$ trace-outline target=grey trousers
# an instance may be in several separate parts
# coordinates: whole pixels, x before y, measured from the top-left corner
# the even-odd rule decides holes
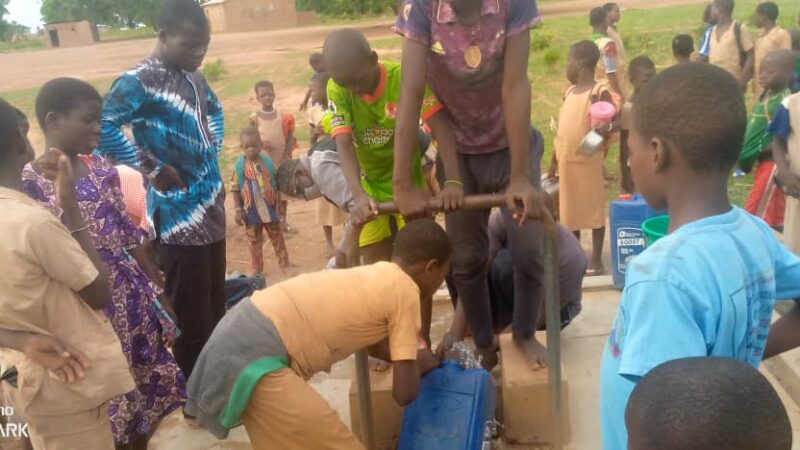
[[[489,348],[493,342],[493,324],[487,279],[489,249],[488,234],[488,221],[491,210],[462,210],[446,215],[446,228],[454,248],[451,267],[453,280],[464,309],[468,323],[478,348]],[[542,266],[541,243],[543,235],[540,223],[528,222],[521,228],[508,209],[503,208],[502,213],[505,220],[513,267],[514,281],[514,311],[512,323],[513,334],[516,338],[525,339],[532,337],[535,331],[542,297]],[[466,195],[503,193],[510,183],[510,152],[508,148],[500,151],[484,154],[459,154],[459,167]],[[537,189],[540,185],[540,167],[543,150],[543,137],[537,129],[531,127],[529,152],[530,180]],[[445,171],[439,170],[442,177]]]

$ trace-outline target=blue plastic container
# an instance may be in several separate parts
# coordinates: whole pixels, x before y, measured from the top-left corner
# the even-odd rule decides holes
[[[612,267],[612,275],[614,286],[619,289],[624,289],[626,268],[631,259],[645,250],[646,246],[645,237],[641,224],[650,217],[667,214],[666,212],[655,210],[649,207],[643,197],[637,193],[632,196],[622,196],[618,199],[611,202],[609,215],[610,219],[611,235]]]
[[[496,385],[490,374],[482,369],[464,369],[457,362],[445,361],[442,367],[429,373],[421,380],[420,391],[417,399],[405,408],[403,423],[398,450],[480,450],[490,447],[493,434],[497,391]]]

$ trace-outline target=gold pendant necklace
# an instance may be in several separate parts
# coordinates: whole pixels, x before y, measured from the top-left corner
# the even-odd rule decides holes
[[[464,54],[465,60],[466,65],[470,68],[474,69],[480,66],[482,59],[482,53],[480,47],[476,45],[472,45],[466,49]]]
[[[481,28],[480,20],[476,25],[471,28],[469,32],[469,38],[472,44],[465,51],[464,56],[466,65],[472,69],[479,67],[482,61],[482,52],[480,46],[474,43],[479,39]]]

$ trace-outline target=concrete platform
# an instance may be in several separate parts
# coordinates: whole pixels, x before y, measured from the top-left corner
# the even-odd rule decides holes
[[[572,440],[565,446],[569,450],[600,449],[599,402],[599,379],[602,350],[617,310],[620,293],[613,290],[585,292],[583,313],[562,333],[562,361],[565,375],[569,382],[569,406],[571,417]],[[164,422],[154,437],[149,448],[153,450],[247,450],[251,448],[243,428],[235,429],[227,441],[221,442],[205,431],[190,428],[183,424],[178,411]],[[762,367],[762,371],[773,384],[786,405],[794,430],[794,450],[800,450],[800,364],[800,348],[766,363]],[[337,411],[345,424],[350,426],[350,409],[348,399],[348,391],[353,374],[352,358],[334,366],[330,374],[324,374],[313,378],[312,384]],[[434,342],[445,332],[452,317],[452,308],[442,295],[434,307],[434,320],[432,334]],[[498,441],[495,448],[501,450],[543,450],[532,446],[508,446]]]

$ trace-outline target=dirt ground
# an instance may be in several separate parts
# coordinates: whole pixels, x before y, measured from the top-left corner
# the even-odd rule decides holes
[[[0,92],[35,87],[52,78],[59,76],[71,76],[89,80],[111,78],[135,64],[153,48],[154,40],[142,40],[106,43],[85,47],[4,54],[0,55]],[[293,54],[318,50],[324,38],[330,31],[341,27],[341,25],[330,25],[246,33],[219,34],[213,37],[208,59],[224,56],[228,68],[263,65],[265,61],[280,61]],[[289,220],[297,232],[286,236],[293,267],[284,273],[277,269],[269,243],[265,247],[265,258],[269,283],[279,281],[289,276],[324,268],[327,261],[322,229],[316,223],[315,205],[306,202],[292,201],[289,210]],[[228,232],[228,249],[230,270],[247,271],[249,266],[249,256],[242,228],[231,227]],[[598,2],[591,0],[546,1],[539,7],[544,18],[583,13]],[[382,20],[350,25],[361,30],[371,39],[392,36],[391,21]],[[677,4],[699,3],[699,0],[629,0],[624,3],[626,8],[660,7]],[[302,99],[303,92],[295,91],[283,92],[277,107],[293,111]],[[226,105],[231,107],[231,102],[250,102],[249,96],[240,98],[226,99]],[[38,148],[41,140],[37,133],[32,133],[32,140]],[[306,150],[305,143],[301,143],[300,152]],[[341,235],[341,230],[336,230],[336,239]],[[302,114],[297,123],[303,124]]]
[[[71,76],[89,80],[113,77],[134,65],[153,48],[154,39],[106,43],[87,47],[48,50],[4,54],[0,55],[0,92],[38,86],[49,79],[59,76]],[[231,67],[257,64],[284,53],[319,49],[325,36],[332,30],[343,27],[341,25],[328,25],[257,32],[221,34],[213,37],[208,58],[224,57],[227,65]],[[594,0],[576,0],[562,1],[550,0],[539,5],[540,12],[544,18],[559,16],[588,13],[589,9],[602,3]],[[391,36],[391,21],[382,20],[346,25],[362,30],[370,39]],[[631,9],[662,7],[674,5],[703,3],[703,0],[626,0],[623,7]]]
[[[49,79],[59,76],[70,76],[91,80],[112,78],[132,66],[151,51],[154,44],[153,39],[101,44],[83,48],[61,49],[22,53],[0,54],[0,92],[36,87]],[[249,33],[214,35],[208,57],[212,59],[224,56],[228,68],[244,68],[282,60],[290,56],[319,49],[324,38],[331,30],[341,27],[337,25]],[[290,201],[288,218],[296,233],[286,235],[292,266],[284,272],[278,268],[271,246],[267,243],[264,249],[268,283],[273,284],[295,275],[324,269],[328,260],[322,230],[316,219],[315,204],[301,201]],[[175,446],[175,442],[187,443],[195,438],[207,443],[207,437],[203,432],[184,428],[176,414],[164,423],[160,432],[163,443],[153,448],[206,448],[245,449],[249,447],[241,434],[226,445],[210,442],[207,447],[192,444]],[[228,271],[249,272],[249,254],[243,228],[233,225],[228,228]],[[600,2],[592,0],[574,0],[570,1],[549,1],[539,6],[544,18],[560,15],[582,14]],[[371,39],[392,36],[390,21],[373,21],[351,26],[359,28]],[[625,0],[625,8],[642,8],[701,3],[697,0]],[[301,100],[304,92],[294,90],[282,93],[278,101],[278,108],[294,111]],[[225,100],[227,106],[251,101],[247,95]],[[229,223],[233,224],[233,209],[230,196],[228,202]],[[342,236],[342,230],[340,226],[334,233],[335,242]],[[297,154],[307,149],[307,144],[303,143]],[[35,136],[35,144],[41,144],[40,137]],[[297,123],[305,124],[303,115]],[[442,315],[439,319],[448,320],[448,315]],[[225,148],[229,151],[232,144],[228,143]]]

